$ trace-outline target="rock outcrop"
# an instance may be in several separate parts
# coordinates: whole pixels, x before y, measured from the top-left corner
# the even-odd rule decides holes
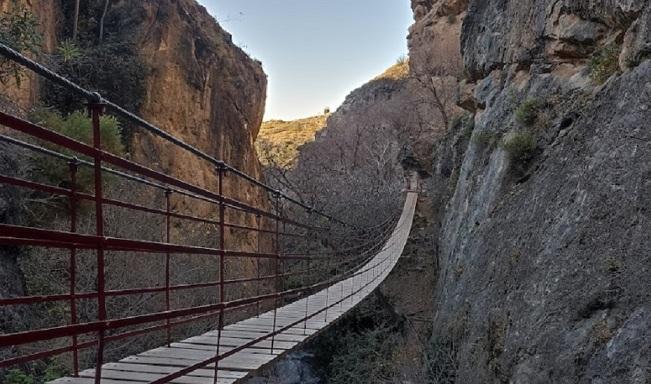
[[[39,33],[43,36],[41,50],[45,53],[50,53],[55,50],[57,43],[57,38],[58,26],[57,22],[60,18],[60,10],[55,1],[35,1],[21,0],[14,2],[10,0],[0,0],[0,13],[10,12],[14,7],[20,6],[32,12],[37,19]],[[39,78],[31,73],[25,71],[19,85],[14,78],[9,78],[7,84],[2,84],[2,89],[0,89],[0,106],[10,108],[16,113],[22,113],[30,108],[38,102],[40,95]]]
[[[266,77],[259,62],[252,59],[232,42],[231,35],[222,29],[208,12],[194,0],[146,2],[123,0],[112,4],[111,12],[117,15],[130,15],[130,17],[115,18],[107,33],[127,33],[137,46],[136,50],[150,71],[145,84],[145,98],[139,111],[142,116],[177,137],[257,178],[261,177],[261,168],[253,146],[262,122],[266,95]],[[215,189],[218,181],[213,166],[146,134],[136,131],[132,145],[134,159],[146,162],[156,162],[155,166],[183,179]],[[263,204],[264,194],[235,178],[229,178],[225,186],[227,194],[255,204]]]
[[[266,78],[260,62],[252,59],[232,41],[231,35],[224,31],[207,11],[194,0],[173,0],[151,1],[119,0],[112,1],[106,18],[105,33],[110,42],[127,42],[135,46],[135,52],[147,68],[144,97],[137,114],[180,139],[256,178],[262,179],[261,167],[253,146],[262,121],[266,94]],[[139,163],[217,192],[218,184],[217,173],[213,165],[137,128],[129,139],[130,157]],[[55,52],[58,43],[66,37],[65,22],[55,23],[57,19],[61,20],[65,4],[51,1],[24,1],[41,22],[45,52]],[[30,78],[19,87],[11,84],[0,92],[13,104],[2,105],[3,110],[23,114],[41,100],[39,82]],[[267,192],[227,173],[224,188],[225,194],[251,205],[269,208]],[[173,242],[192,241],[196,236],[205,245],[214,245],[217,239],[214,228],[185,228],[185,222],[174,225],[172,232]],[[172,210],[213,218],[217,215],[217,208],[172,195]],[[226,248],[257,251],[256,236],[249,231],[233,230],[226,232]],[[131,186],[122,192],[149,206],[161,205],[163,195]],[[254,260],[230,260],[225,275],[253,276],[255,265]],[[244,215],[227,210],[227,222],[255,225],[256,215]],[[227,299],[241,296],[250,285],[245,284],[226,290]],[[84,24],[88,35],[95,37],[93,19]],[[205,269],[208,261],[195,257],[196,269]],[[260,242],[263,250],[270,246],[271,239]],[[82,2],[82,7],[96,6],[99,2]],[[0,255],[9,262],[16,254]],[[4,9],[10,1],[0,1],[0,9]],[[138,236],[133,231],[123,236]]]
[[[466,10],[460,40],[468,85],[462,85],[459,99],[471,114],[451,129],[436,149],[431,183],[435,198],[434,210],[439,230],[433,234],[439,270],[434,295],[433,339],[456,359],[443,367],[452,383],[646,383],[651,380],[650,271],[651,243],[648,236],[651,200],[651,138],[647,123],[651,117],[651,64],[649,60],[651,9],[649,1],[559,1],[471,0]],[[435,9],[453,9],[454,1],[413,1],[418,25],[428,22],[435,26],[446,14]],[[426,57],[433,54],[426,40],[411,40],[412,57]]]

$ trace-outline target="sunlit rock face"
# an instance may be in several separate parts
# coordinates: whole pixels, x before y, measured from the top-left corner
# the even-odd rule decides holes
[[[254,146],[263,119],[266,97],[267,79],[260,62],[253,59],[233,43],[231,35],[220,27],[214,18],[194,0],[144,2],[124,0],[113,4],[112,12],[127,15],[123,18],[116,18],[116,29],[130,31],[138,47],[138,51],[150,71],[146,81],[145,98],[139,111],[142,116],[178,138],[258,179],[262,179],[262,171]],[[179,178],[216,191],[219,185],[214,165],[141,131],[133,136],[132,155],[137,161],[151,164]],[[266,192],[231,174],[225,178],[224,193],[252,205],[269,208]],[[256,249],[256,240],[251,232],[227,231],[227,247],[252,251]],[[172,199],[172,207],[179,210],[190,209],[196,214],[215,216],[215,207],[202,205],[182,199]],[[238,215],[227,209],[227,221],[255,226],[255,215]],[[249,269],[254,265],[244,260],[242,268]],[[233,267],[231,273],[237,274],[240,267]]]
[[[453,342],[454,365],[442,367],[462,383],[645,383],[651,379],[647,361],[651,361],[650,281],[651,243],[647,235],[650,219],[651,136],[649,131],[651,84],[650,47],[651,4],[647,1],[560,1],[470,0],[466,7],[459,40],[464,64],[464,81],[459,88],[458,101],[472,116],[451,128],[435,148],[432,176],[433,212],[437,228],[432,235],[438,268],[434,297],[433,339]],[[443,40],[434,31],[440,23],[444,1],[413,1],[416,21],[410,42],[412,66],[435,75],[436,67],[429,64],[440,56],[434,46]],[[514,136],[532,141],[523,154],[513,147]]]
[[[37,31],[43,36],[41,50],[46,53],[51,53],[55,50],[57,43],[57,34],[58,28],[57,21],[61,18],[59,6],[53,1],[39,1],[19,0],[15,1],[3,0],[0,3],[0,13],[8,12],[15,8],[22,7],[34,13],[38,22]],[[27,72],[23,72],[20,82],[16,82],[14,78],[10,77],[7,82],[0,87],[0,106],[17,114],[23,114],[34,105],[38,102],[40,86],[40,82],[37,76]]]

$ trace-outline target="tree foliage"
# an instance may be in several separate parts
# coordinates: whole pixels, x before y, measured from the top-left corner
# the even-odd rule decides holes
[[[63,116],[51,110],[39,110],[33,114],[32,119],[38,124],[71,138],[92,145],[93,133],[91,120],[86,114],[79,111]],[[70,175],[68,165],[59,160],[46,156],[34,157],[35,172],[48,183],[59,185],[69,183]],[[100,133],[102,148],[107,151],[119,155],[124,155],[125,150],[122,143],[120,126],[116,118],[109,116],[101,116],[100,121]],[[87,167],[80,167],[76,187],[81,190],[90,190],[93,186],[93,174],[91,169]],[[72,155],[68,150],[49,145],[53,149],[68,155]]]
[[[40,52],[42,41],[42,36],[39,31],[39,24],[37,18],[28,8],[14,0],[9,11],[3,13],[0,17],[0,42],[1,42],[20,52],[35,55]],[[0,56],[0,83],[5,84],[13,78],[19,87],[23,74],[22,69],[19,65],[12,61]]]

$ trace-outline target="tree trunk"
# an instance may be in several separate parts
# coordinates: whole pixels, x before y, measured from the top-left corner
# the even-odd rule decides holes
[[[79,10],[80,6],[80,0],[75,0],[75,4],[73,22],[73,29],[72,40],[76,40],[78,33]]]
[[[105,0],[103,11],[100,20],[99,38],[99,42],[102,43],[103,39],[104,31],[104,25],[106,16],[109,8],[110,2],[110,0]]]

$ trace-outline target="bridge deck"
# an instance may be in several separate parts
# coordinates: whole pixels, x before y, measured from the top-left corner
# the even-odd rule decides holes
[[[315,294],[282,307],[276,309],[276,325],[274,330],[274,310],[224,327],[220,341],[220,355],[268,335],[266,339],[250,346],[219,361],[218,383],[223,384],[235,383],[321,331],[364,299],[388,276],[400,257],[410,233],[417,197],[416,192],[408,192],[401,217],[389,241],[373,259],[359,269],[362,273],[337,283]],[[103,365],[101,382],[107,384],[134,384],[158,380],[170,374],[215,356],[218,331],[212,331],[174,343],[167,347],[161,347]],[[214,379],[214,363],[170,382],[185,384],[212,384]],[[79,377],[68,377],[55,380],[51,384],[94,384],[94,368],[80,372]],[[271,333],[284,329],[273,337],[273,351]],[[306,314],[306,305],[309,319],[304,321]]]

